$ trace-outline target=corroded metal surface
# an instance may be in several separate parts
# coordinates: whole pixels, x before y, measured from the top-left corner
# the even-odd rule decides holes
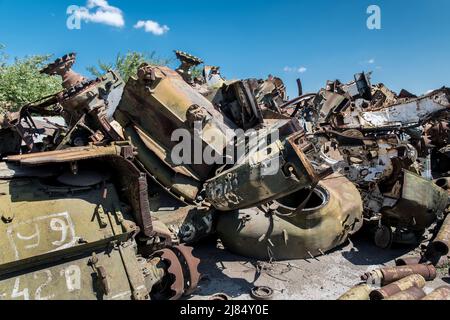
[[[380,300],[385,299],[394,295],[400,292],[408,289],[412,287],[423,288],[425,285],[426,280],[420,275],[414,274],[387,285],[379,289],[373,290],[370,294],[370,300]]]
[[[120,146],[112,145],[113,146],[100,147],[94,146],[80,147],[57,151],[50,151],[46,152],[12,156],[5,158],[5,161],[10,162],[18,162],[23,165],[34,165],[69,162],[74,161],[86,160],[94,158],[121,155],[121,150]]]
[[[7,277],[0,281],[0,297],[13,298],[18,288],[28,289],[27,298],[146,299],[176,299],[194,292],[200,282],[199,261],[183,243],[193,243],[216,232],[227,249],[239,254],[269,261],[295,258],[310,259],[324,254],[342,244],[365,225],[379,247],[389,248],[392,243],[421,245],[420,258],[397,259],[400,266],[375,270],[362,277],[368,282],[385,286],[369,293],[368,285],[360,285],[341,296],[339,300],[364,299],[420,299],[424,281],[436,278],[435,266],[444,266],[449,244],[449,216],[445,219],[439,232],[436,228],[444,218],[449,202],[450,89],[444,87],[421,96],[402,90],[397,94],[382,84],[372,84],[370,73],[357,73],[351,82],[330,81],[316,93],[304,93],[301,79],[297,79],[298,97],[288,100],[286,88],[281,78],[225,80],[218,66],[205,66],[201,75],[192,73],[204,61],[185,52],[175,51],[181,65],[177,70],[143,63],[126,84],[114,70],[96,79],[87,79],[72,70],[76,54],[66,55],[43,69],[43,73],[61,76],[64,90],[25,105],[19,111],[0,116],[0,206],[5,248],[0,255],[0,272]],[[38,278],[45,276],[53,289],[43,294]],[[447,297],[447,288],[441,288],[429,296],[434,299]],[[68,279],[82,282],[75,289],[67,287]],[[87,286],[87,269],[95,279]],[[66,211],[70,218],[51,215]],[[65,276],[55,281],[55,272]]]
[[[450,300],[450,286],[441,286],[422,298],[422,300]]]
[[[318,187],[301,212],[292,216],[283,214],[286,210],[295,211],[308,196],[309,190],[302,190],[289,197],[278,199],[278,203],[284,204],[284,206],[274,203],[266,208],[241,210],[220,215],[218,219],[217,231],[225,246],[232,251],[239,254],[260,259],[281,259],[310,258],[321,255],[345,241],[348,235],[357,231],[362,225],[362,203],[357,189],[344,177],[335,174],[320,182]]]
[[[200,279],[200,274],[198,270],[198,267],[200,260],[192,255],[193,248],[183,245],[170,247],[157,251],[153,254],[153,257],[159,257],[166,267],[167,273],[165,277],[167,282],[164,286],[162,290],[158,295],[161,298],[166,298],[172,300],[179,300],[183,295],[187,296],[192,294],[197,287]]]
[[[352,288],[339,297],[337,300],[370,300],[370,299],[369,295],[371,291],[370,287],[366,284],[361,284]]]
[[[198,267],[200,263],[200,260],[192,255],[193,248],[183,245],[179,245],[172,248],[181,262],[187,270],[187,278],[185,275],[185,287],[184,294],[189,295],[193,293],[195,289],[196,290],[201,276],[198,270]]]
[[[423,276],[426,281],[433,281],[436,277],[436,270],[433,265],[421,264],[412,264],[403,266],[389,267],[383,268],[371,271],[361,276],[361,280],[363,280],[368,283],[385,285],[396,281],[404,278],[410,275],[417,274]]]
[[[75,62],[76,58],[76,53],[71,53],[57,59],[52,63],[45,67],[41,72],[50,75],[57,75],[61,76],[63,83],[62,83],[64,88],[70,88],[85,80],[85,78],[73,71],[71,68]]]
[[[413,286],[413,287],[406,289],[386,298],[385,300],[419,300],[425,297],[425,292],[420,288]]]
[[[180,299],[183,294],[184,288],[184,278],[182,266],[180,261],[172,250],[168,249],[163,249],[155,254],[160,256],[163,262],[167,262],[168,266],[167,272],[171,278],[170,289],[172,292],[169,299],[174,300]]]
[[[434,249],[442,255],[446,255],[449,251],[450,245],[450,215],[447,215],[447,216],[442,225],[432,244]]]

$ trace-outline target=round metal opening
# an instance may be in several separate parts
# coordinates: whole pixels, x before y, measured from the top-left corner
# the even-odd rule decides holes
[[[294,211],[305,201],[307,200],[307,202],[302,212],[306,213],[315,211],[320,209],[328,203],[329,199],[329,192],[324,188],[318,185],[311,194],[311,189],[303,189],[293,193],[285,197],[279,199],[275,202],[280,206],[278,211],[282,214],[288,215]],[[309,199],[307,199],[309,195]]]
[[[432,244],[433,247],[436,252],[443,256],[447,255],[449,252],[449,250],[448,243],[446,243],[442,241],[438,240],[435,240]]]
[[[446,190],[447,190],[448,186],[448,182],[447,179],[443,178],[439,178],[441,179],[437,179],[435,182],[436,185]]]

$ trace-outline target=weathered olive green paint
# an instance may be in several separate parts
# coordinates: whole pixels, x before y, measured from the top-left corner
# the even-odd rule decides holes
[[[234,129],[235,127],[232,122],[224,117],[208,100],[186,83],[178,73],[166,67],[143,65],[139,70],[136,78],[130,78],[125,87],[122,99],[114,116],[123,128],[130,128],[134,131],[136,126],[156,143],[159,150],[151,150],[157,155],[164,156],[160,160],[172,171],[170,155],[173,149],[179,142],[171,140],[172,135],[176,129],[186,129],[193,134],[194,120],[202,124],[203,135],[199,137],[203,149],[208,146],[221,155],[231,137],[227,135],[227,129]],[[187,171],[193,172],[201,179],[206,179],[213,167],[203,164],[183,164]],[[151,173],[158,177],[160,171],[155,171]],[[138,157],[142,157],[140,152]]]
[[[35,178],[17,178],[12,180],[0,180],[0,212],[4,218],[0,221],[0,242],[2,246],[0,253],[0,299],[147,299],[153,285],[161,280],[165,273],[162,264],[153,263],[137,256],[134,235],[137,231],[136,225],[126,213],[122,213],[119,199],[113,185],[107,182],[101,187],[77,187],[55,186]]]
[[[423,230],[434,222],[437,216],[443,212],[448,204],[448,195],[447,191],[439,187],[432,182],[421,177],[409,171],[404,170],[404,179],[401,197],[393,208],[387,208],[383,210],[384,219],[396,226],[401,227],[407,227],[413,230]]]
[[[258,136],[257,146],[264,146],[258,150],[250,150],[239,163],[206,182],[206,200],[219,210],[226,211],[248,208],[254,205],[285,196],[303,188],[307,187],[314,183],[314,177],[309,174],[305,166],[287,139],[277,140],[269,145],[263,145],[271,134],[271,130],[266,133]]]
[[[116,246],[105,252],[97,252],[95,256],[97,260],[95,267],[92,264],[92,256],[87,254],[71,259],[66,259],[64,263],[45,265],[25,272],[13,274],[9,277],[0,277],[0,300],[13,300],[18,299],[29,300],[93,300],[97,299],[106,300],[126,300],[133,299],[133,289],[130,285],[128,272],[137,277],[136,288],[148,294],[148,290],[142,273],[141,266],[136,259],[133,241],[128,241],[122,250],[122,254]],[[105,270],[105,280],[101,283],[95,269],[101,267]],[[108,289],[108,294],[105,294],[105,284]],[[125,267],[124,260],[128,263],[127,268]]]
[[[16,179],[11,181],[0,181],[0,211],[2,216],[11,218],[0,220],[0,241],[3,245],[0,254],[0,274],[13,271],[63,256],[72,255],[98,247],[104,247],[107,243],[118,240],[127,241],[135,225],[128,217],[119,217],[116,213],[116,209],[121,207],[113,185],[106,184],[106,199],[101,196],[105,193],[103,189],[90,188],[56,187],[44,183],[37,179]]]
[[[106,99],[107,105],[105,117],[110,121],[115,110],[120,101],[125,85],[124,81],[113,71],[109,71],[108,73],[94,81],[89,85],[85,85],[85,88],[81,87],[81,92],[77,86],[66,91],[60,102],[63,106],[65,111],[64,117],[69,127],[73,126],[87,110],[91,111],[104,106]]]
[[[180,199],[181,201],[194,202],[195,199],[200,189],[200,183],[197,181],[187,176],[176,174],[169,166],[165,165],[163,161],[156,156],[154,152],[146,148],[144,143],[133,129],[128,126],[125,130],[127,136],[138,149],[139,153],[137,157],[139,161],[152,178],[163,187]]]
[[[289,217],[282,217],[271,212],[270,208],[265,212],[257,208],[241,210],[219,215],[217,229],[220,237],[226,247],[237,254],[260,259],[286,259],[309,258],[320,255],[344,242],[349,235],[359,230],[362,225],[362,201],[358,191],[354,185],[344,177],[334,174],[321,182],[319,186],[328,193],[328,200],[324,201],[320,206],[312,208],[307,207],[299,214]]]

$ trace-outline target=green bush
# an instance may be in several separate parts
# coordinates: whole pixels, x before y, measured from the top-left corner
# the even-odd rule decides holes
[[[41,55],[29,56],[22,58],[15,58],[12,63],[8,63],[8,57],[4,51],[4,46],[0,46],[0,111],[15,111],[22,106],[30,102],[32,102],[59,91],[62,89],[60,76],[51,76],[40,74],[39,72],[49,61],[52,55]]]
[[[136,75],[138,67],[144,62],[155,65],[160,65],[164,66],[169,64],[171,61],[170,59],[158,58],[155,52],[149,54],[137,52],[129,52],[125,54],[119,53],[116,58],[115,63],[107,63],[100,61],[98,62],[98,66],[91,66],[87,68],[90,73],[97,77],[101,76],[109,70],[113,70],[119,73],[119,74],[125,82],[132,76]]]

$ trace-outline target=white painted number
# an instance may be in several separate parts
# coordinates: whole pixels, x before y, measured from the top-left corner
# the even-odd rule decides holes
[[[51,292],[51,289],[57,287],[54,283],[52,286],[53,279],[52,270],[46,269],[44,270],[38,271],[33,274],[34,283],[38,282],[40,277],[45,276],[45,281],[38,286],[34,293],[34,300],[48,300],[56,298],[56,293],[53,293],[45,295],[43,293],[44,289],[48,288]],[[59,273],[61,277],[65,283],[68,291],[70,293],[76,290],[81,290],[81,271],[79,265],[71,265],[66,268],[62,269]],[[14,284],[11,295],[11,299],[20,298],[24,300],[30,300],[30,289],[26,287],[27,288],[20,289],[20,283],[22,278],[18,277],[14,279]],[[6,294],[0,294],[0,300],[4,298],[8,299]]]
[[[52,275],[50,270],[43,270],[42,273],[43,273],[47,276],[46,281],[37,288],[35,292],[35,300],[49,300],[55,297],[54,293],[48,296],[42,296],[42,290],[50,284],[52,280]],[[37,279],[38,277],[39,272],[36,272],[34,275],[34,279]]]
[[[29,300],[29,292],[28,288],[24,288],[21,292],[19,288],[20,286],[20,278],[16,278],[11,296],[12,299],[17,298],[21,298],[22,296],[24,300]]]
[[[63,271],[65,276],[67,288],[69,292],[72,292],[76,290],[80,290],[81,288],[81,272],[79,266],[75,265],[71,265]]]
[[[67,238],[67,232],[69,227],[65,221],[59,218],[52,218],[50,222],[50,228],[54,231],[61,232],[61,237],[59,241],[54,241],[51,243],[55,246],[60,246],[65,243],[65,242]]]

